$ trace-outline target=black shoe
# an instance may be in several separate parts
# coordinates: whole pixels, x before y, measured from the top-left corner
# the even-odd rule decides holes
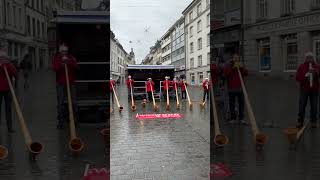
[[[15,131],[12,129],[8,129],[9,134],[10,133],[14,133]]]
[[[303,127],[303,123],[301,122],[297,122],[296,127],[296,128],[300,128],[299,129]]]

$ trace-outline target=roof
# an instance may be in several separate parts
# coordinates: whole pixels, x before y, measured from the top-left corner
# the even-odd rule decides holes
[[[190,10],[195,4],[199,2],[199,0],[193,0],[187,7],[185,10],[183,10],[182,14],[186,14],[186,12]]]
[[[174,69],[174,66],[172,65],[128,65],[127,69]]]
[[[56,16],[51,22],[56,23],[66,23],[75,24],[79,23],[84,24],[82,23],[93,24],[109,24],[110,22],[110,17],[109,12],[105,11],[57,11],[57,15]]]

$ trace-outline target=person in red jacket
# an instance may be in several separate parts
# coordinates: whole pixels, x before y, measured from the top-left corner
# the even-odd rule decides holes
[[[185,80],[184,78],[183,78],[180,83],[181,91],[181,99],[186,99],[186,88],[188,85],[188,84]]]
[[[69,54],[68,53],[68,47],[63,44],[59,47],[59,53],[58,53],[54,56],[53,61],[52,67],[53,69],[56,73],[57,94],[58,110],[58,121],[57,128],[59,129],[63,128],[63,125],[66,119],[67,109],[64,102],[67,96],[67,79],[65,69],[65,65],[67,66],[68,72],[68,78],[70,86],[70,90],[72,99],[73,108],[75,116],[76,118],[77,116],[76,94],[75,84],[74,86],[75,78],[75,73],[79,68],[76,58]],[[77,120],[77,118],[74,119]]]
[[[170,88],[170,87],[172,83],[170,80],[170,77],[166,76],[164,81],[162,82],[163,90],[163,96],[165,100],[167,97],[167,91],[168,89],[168,94],[169,96]],[[169,97],[170,99],[170,96]]]
[[[211,87],[211,83],[210,83],[208,78],[205,78],[205,79],[202,84],[203,90],[204,91],[203,98],[203,102],[205,102],[206,96],[208,101],[209,99],[209,91]]]
[[[226,65],[226,66],[223,73],[226,78],[228,87],[229,103],[230,110],[231,116],[230,123],[231,123],[235,122],[236,118],[235,105],[236,97],[238,100],[239,109],[238,107],[239,114],[239,119],[242,124],[247,124],[247,123],[244,119],[244,97],[242,89],[241,84],[240,78],[238,73],[238,69],[240,70],[242,77],[248,76],[248,72],[246,68],[245,68],[241,65],[239,55],[235,54],[232,59],[230,63],[231,64]]]
[[[110,93],[112,101],[113,104],[114,102],[114,95],[113,88],[115,91],[116,85],[115,79],[114,81],[112,77],[111,76],[109,83],[110,89]]]
[[[131,88],[132,90],[132,94],[134,94],[134,79],[132,79],[131,75],[129,75],[127,81],[126,82],[128,89],[128,100],[131,101]]]
[[[15,79],[17,75],[17,71],[14,65],[8,60],[8,56],[5,50],[4,49],[0,49],[0,110],[1,110],[2,100],[4,97],[5,105],[5,110],[6,116],[7,128],[9,133],[13,133],[14,131],[12,125],[12,113],[11,104],[12,100],[11,98],[9,86],[6,75],[4,69],[5,68],[7,69],[9,77],[12,79]],[[0,117],[1,115],[1,111],[0,112]]]
[[[300,84],[300,88],[299,109],[297,127],[297,128],[301,128],[303,126],[306,106],[308,101],[308,97],[310,99],[311,117],[311,127],[316,128],[317,115],[317,111],[319,84],[319,65],[314,61],[314,57],[313,53],[309,52],[305,54],[305,62],[299,66],[296,75],[296,79]]]
[[[176,89],[178,93],[179,84],[179,80],[178,82],[177,78],[173,78],[172,84],[173,88],[174,96],[175,98],[176,93]]]
[[[154,84],[155,84],[152,80],[152,78],[148,78],[148,81],[146,83],[146,89],[148,96],[148,100],[150,103],[153,99],[152,98],[152,91],[154,91]]]

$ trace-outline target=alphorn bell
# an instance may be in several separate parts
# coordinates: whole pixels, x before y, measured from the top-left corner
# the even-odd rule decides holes
[[[155,101],[153,90],[153,88],[151,84],[150,82],[150,84],[151,90],[153,102],[154,109],[156,112],[159,108]]]
[[[211,103],[213,110],[213,114],[214,122],[215,132],[214,143],[219,147],[221,147],[227,144],[229,140],[228,141],[228,137],[222,134],[220,129],[218,117],[217,110],[216,106],[214,93],[213,86],[211,88]]]
[[[294,144],[298,142],[304,133],[305,130],[309,124],[309,122],[305,123],[303,127],[299,129],[300,128],[292,127],[288,128],[284,130],[284,132],[287,136],[288,140],[290,144]]]
[[[8,149],[4,146],[0,145],[0,160],[1,160],[5,159],[8,155]]]
[[[246,104],[249,117],[250,122],[254,136],[254,140],[257,146],[262,146],[266,143],[267,139],[267,137],[265,134],[261,133],[256,123],[256,120],[250,103],[249,99],[244,83],[241,72],[240,71],[238,67],[237,69],[240,80],[243,92],[245,98],[245,102]]]
[[[75,123],[73,109],[71,96],[70,87],[69,77],[67,65],[65,63],[64,66],[66,75],[67,93],[68,103],[69,117],[70,135],[71,135],[69,143],[69,148],[72,152],[72,153],[76,154],[80,153],[83,149],[84,148],[84,144],[82,140],[76,136]]]
[[[110,82],[112,87],[113,93],[115,97],[117,105],[119,109],[119,113],[120,112],[124,109],[123,108],[120,104],[116,93],[114,87],[112,83]]]
[[[169,95],[168,88],[169,90],[169,83],[167,79],[166,82],[166,86],[167,84],[166,93],[166,99],[167,103],[166,106],[166,110],[170,110],[170,106]]]
[[[176,97],[177,109],[180,109],[180,105],[179,100],[177,89],[177,85],[175,82],[174,87],[175,85],[174,89],[175,88]]]
[[[192,109],[192,105],[189,94],[187,88],[186,84],[185,83],[184,81],[183,83],[185,87],[187,97],[190,109]]]
[[[131,81],[129,81],[130,85],[129,83],[130,87],[131,99],[131,105],[132,103],[131,108],[133,112],[134,110],[135,112],[136,108],[134,101],[133,94],[133,90]]]
[[[27,127],[19,104],[13,88],[10,77],[7,70],[6,66],[4,65],[3,67],[8,83],[15,107],[16,113],[17,111],[18,118],[21,128],[23,136],[24,136],[25,142],[27,146],[32,159],[36,159],[34,158],[39,154],[40,154],[43,149],[43,145],[41,143],[32,141],[32,139],[30,135]]]

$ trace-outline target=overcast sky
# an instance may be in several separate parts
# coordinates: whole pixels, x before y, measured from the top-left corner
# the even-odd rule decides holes
[[[136,62],[139,63],[143,60],[148,53],[150,49],[149,48],[155,44],[156,40],[161,38],[168,29],[182,16],[182,12],[193,0],[110,0],[110,7],[111,29],[115,34],[116,38],[120,41],[126,51],[129,53],[132,47],[134,51],[136,56]]]

